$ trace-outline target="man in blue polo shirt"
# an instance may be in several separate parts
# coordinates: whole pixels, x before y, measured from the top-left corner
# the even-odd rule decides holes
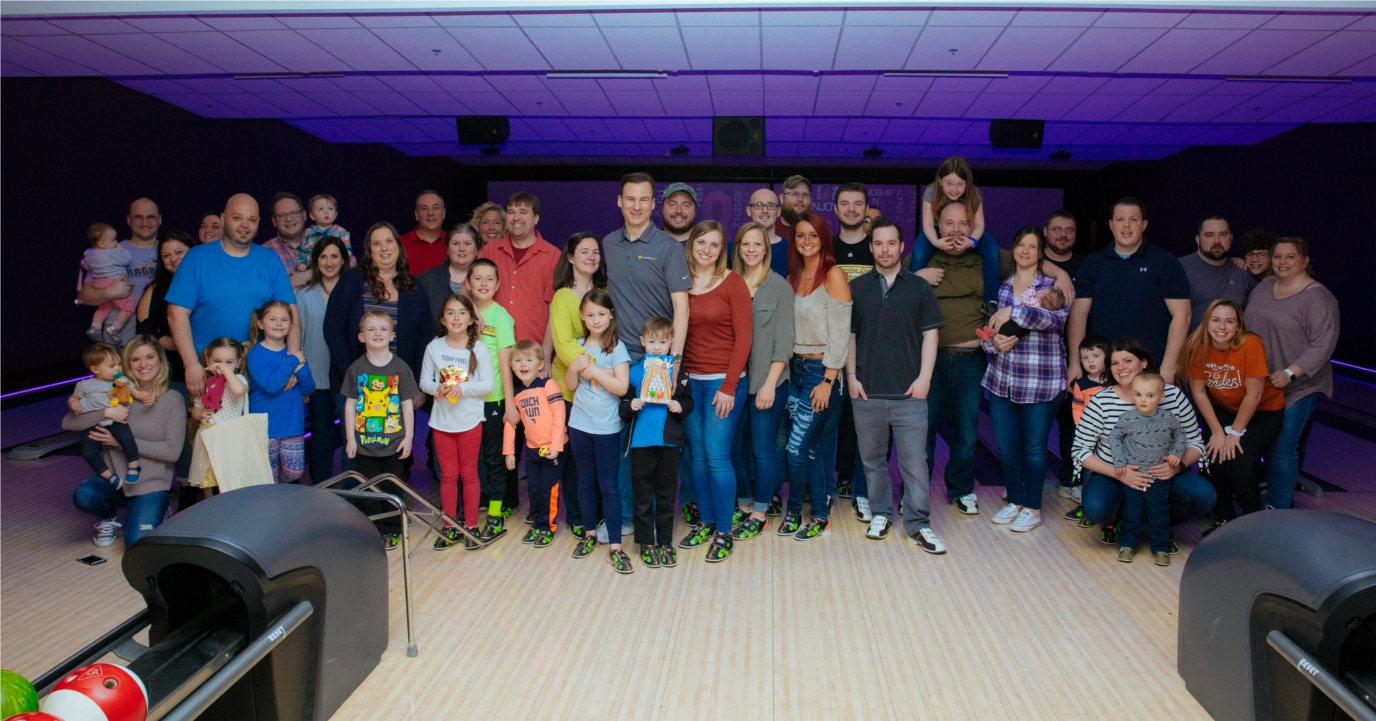
[[[196,246],[185,254],[166,296],[172,335],[184,364],[187,388],[193,396],[204,393],[205,373],[200,357],[201,350],[215,338],[228,337],[243,342],[247,339],[251,312],[270,300],[279,300],[289,305],[293,323],[287,340],[291,353],[300,353],[300,328],[295,296],[281,259],[273,252],[253,243],[259,226],[259,205],[248,194],[238,194],[229,198],[223,215],[224,237],[219,241]]]
[[[1075,349],[1088,332],[1111,340],[1130,336],[1142,342],[1151,353],[1167,383],[1174,383],[1178,356],[1188,333],[1191,315],[1191,295],[1188,279],[1178,259],[1165,250],[1144,241],[1143,234],[1147,226],[1143,202],[1126,196],[1112,205],[1110,225],[1114,241],[1112,245],[1087,257],[1075,278],[1076,296],[1068,322],[1067,346]],[[1067,379],[1071,382],[1082,374],[1078,354],[1069,353]]]

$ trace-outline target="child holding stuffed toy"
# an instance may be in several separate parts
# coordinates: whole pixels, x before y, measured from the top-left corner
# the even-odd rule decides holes
[[[207,376],[205,393],[201,396],[194,398],[191,413],[192,418],[199,422],[201,430],[241,417],[246,411],[246,402],[248,391],[248,380],[243,373],[244,348],[237,340],[222,336],[210,342],[202,351],[202,360]],[[213,473],[206,473],[203,477],[190,479],[189,485],[202,488],[207,499],[213,494],[213,488],[217,485]],[[198,465],[196,456],[205,456],[206,446],[196,442],[193,446],[193,457],[192,468],[209,467],[208,463]]]
[[[78,383],[68,403],[70,409],[75,413],[92,412],[113,406],[130,405],[135,399],[151,406],[155,399],[150,392],[137,390],[122,372],[121,360],[117,350],[109,344],[97,343],[83,351],[82,360],[94,376]],[[105,419],[97,426],[105,428],[118,443],[128,462],[128,469],[123,479],[110,470],[103,460],[100,442],[93,440],[88,432],[84,434],[81,443],[82,456],[97,475],[118,488],[124,483],[138,483],[140,472],[138,448],[128,424]]]

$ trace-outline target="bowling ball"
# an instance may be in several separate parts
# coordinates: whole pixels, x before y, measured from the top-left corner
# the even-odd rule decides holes
[[[39,707],[37,692],[27,679],[17,673],[7,670],[0,670],[0,718],[8,719],[14,715],[37,711]]]
[[[58,682],[42,703],[41,710],[65,721],[144,721],[148,710],[147,693],[140,679],[123,667],[111,664],[97,663],[77,669]]]

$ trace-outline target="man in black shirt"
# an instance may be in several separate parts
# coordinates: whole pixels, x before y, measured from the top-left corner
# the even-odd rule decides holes
[[[874,269],[874,259],[865,225],[868,208],[868,192],[864,183],[851,181],[839,186],[835,198],[835,208],[841,230],[834,240],[833,247],[836,265],[846,272],[848,282]],[[852,508],[861,521],[870,521],[866,485],[861,477],[858,481],[854,477],[859,466],[854,420],[849,396],[844,398],[839,421],[835,468],[837,475],[837,495],[844,498],[853,496]]]
[[[902,268],[902,245],[901,230],[892,221],[882,218],[873,221],[871,244],[875,268],[850,282],[853,300],[852,329],[847,364],[848,386],[873,514],[866,536],[881,541],[891,529],[893,512],[892,485],[888,464],[890,436],[895,444],[904,489],[902,507],[905,537],[931,554],[945,553],[945,546],[930,528],[929,476],[926,457],[927,401],[936,362],[939,329],[944,323],[935,295],[927,281]]]

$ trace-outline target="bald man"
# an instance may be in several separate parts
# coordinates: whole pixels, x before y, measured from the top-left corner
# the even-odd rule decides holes
[[[138,300],[153,279],[157,265],[157,236],[162,219],[158,205],[148,198],[138,198],[130,204],[126,218],[131,234],[129,239],[120,242],[120,247],[129,252],[131,258],[130,269],[123,280],[118,280],[103,289],[96,289],[88,279],[84,282],[78,294],[78,301],[85,305],[98,306],[107,301],[128,297]],[[131,339],[135,331],[135,323],[126,323],[117,338],[105,337],[107,341],[119,346]]]
[[[775,225],[780,213],[779,196],[770,188],[760,188],[751,195],[748,209],[751,219],[766,228],[771,246],[771,269],[785,277],[788,273],[788,242],[777,233]]]
[[[251,312],[271,300],[279,300],[289,305],[293,322],[287,344],[291,352],[300,354],[299,322],[294,292],[282,262],[274,252],[252,243],[260,226],[259,204],[248,194],[237,194],[228,199],[222,218],[224,236],[221,240],[194,247],[185,254],[166,296],[172,336],[185,366],[187,390],[194,396],[204,393],[205,373],[200,356],[203,347],[216,338],[229,337],[242,342],[247,340]]]

